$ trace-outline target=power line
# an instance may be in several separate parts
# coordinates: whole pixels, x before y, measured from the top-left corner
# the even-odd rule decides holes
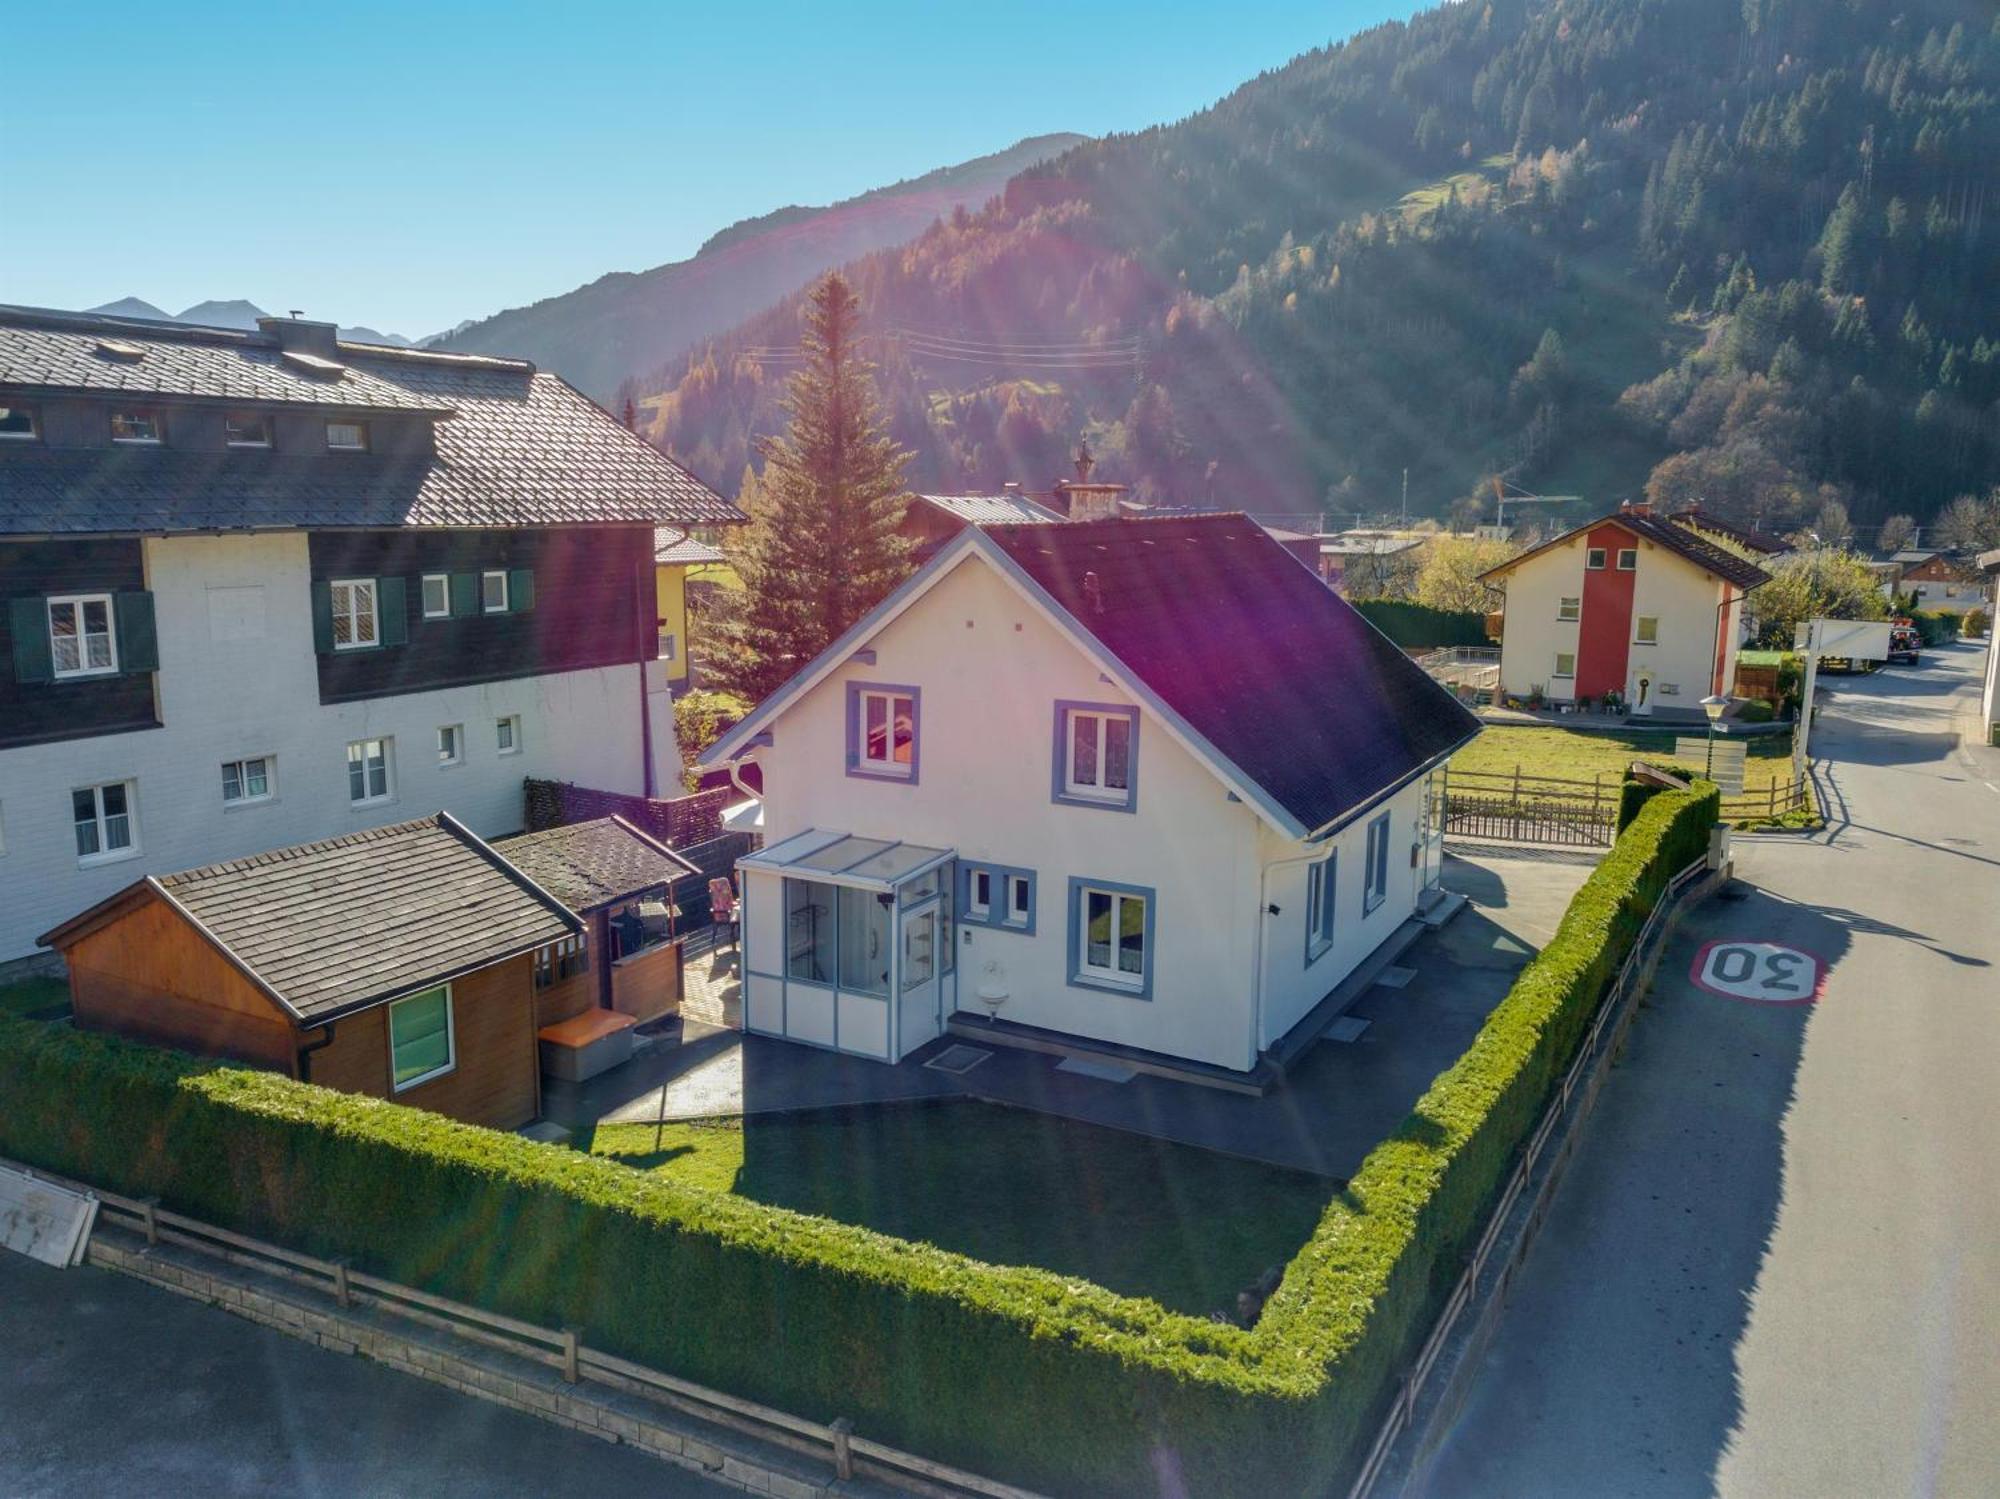
[[[892,331],[909,340],[956,346],[976,351],[1021,351],[1053,353],[1113,351],[1128,349],[1136,350],[1141,342],[1137,334],[1099,342],[1077,339],[1058,341],[1040,341],[979,339],[897,326]]]

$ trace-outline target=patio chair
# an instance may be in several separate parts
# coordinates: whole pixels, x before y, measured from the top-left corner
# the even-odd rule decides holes
[[[727,877],[715,877],[708,882],[712,929],[728,928],[731,947],[740,945],[740,923],[736,893],[732,881]]]

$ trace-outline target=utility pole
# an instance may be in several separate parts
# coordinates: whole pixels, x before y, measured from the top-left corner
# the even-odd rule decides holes
[[[1407,527],[1408,492],[1408,470],[1406,465],[1402,471],[1402,488],[1401,523],[1403,527]]]

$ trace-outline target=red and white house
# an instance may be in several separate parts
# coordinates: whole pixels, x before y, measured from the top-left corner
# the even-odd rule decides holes
[[[1549,701],[1601,700],[1607,692],[1618,691],[1638,717],[1682,709],[1697,713],[1700,698],[1729,690],[1743,633],[1745,596],[1769,578],[1757,564],[1704,535],[1681,517],[1656,515],[1649,505],[1630,505],[1539,545],[1482,574],[1482,581],[1505,592],[1500,683],[1505,694],[1527,698],[1539,690]]]

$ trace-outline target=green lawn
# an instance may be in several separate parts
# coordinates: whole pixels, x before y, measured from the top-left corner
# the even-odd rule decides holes
[[[67,1004],[69,997],[68,985],[63,980],[49,978],[32,978],[8,985],[0,985],[0,1014],[23,1016],[45,1009]]]
[[[1595,773],[1612,786],[1622,780],[1624,770],[1634,758],[1670,759],[1678,735],[1700,736],[1699,729],[1602,732],[1543,726],[1525,727],[1492,724],[1449,762],[1451,770],[1512,774],[1518,766],[1522,774],[1590,782]],[[1791,779],[1791,735],[1773,734],[1749,738],[1744,790],[1754,793]]]
[[[1329,1180],[1031,1112],[961,1100],[796,1117],[670,1125],[600,1125],[582,1147],[682,1181],[936,1245],[992,1263],[1038,1266],[1195,1314],[1232,1309],[1236,1294],[1270,1267],[1286,1264],[1309,1235],[1338,1186]]]

